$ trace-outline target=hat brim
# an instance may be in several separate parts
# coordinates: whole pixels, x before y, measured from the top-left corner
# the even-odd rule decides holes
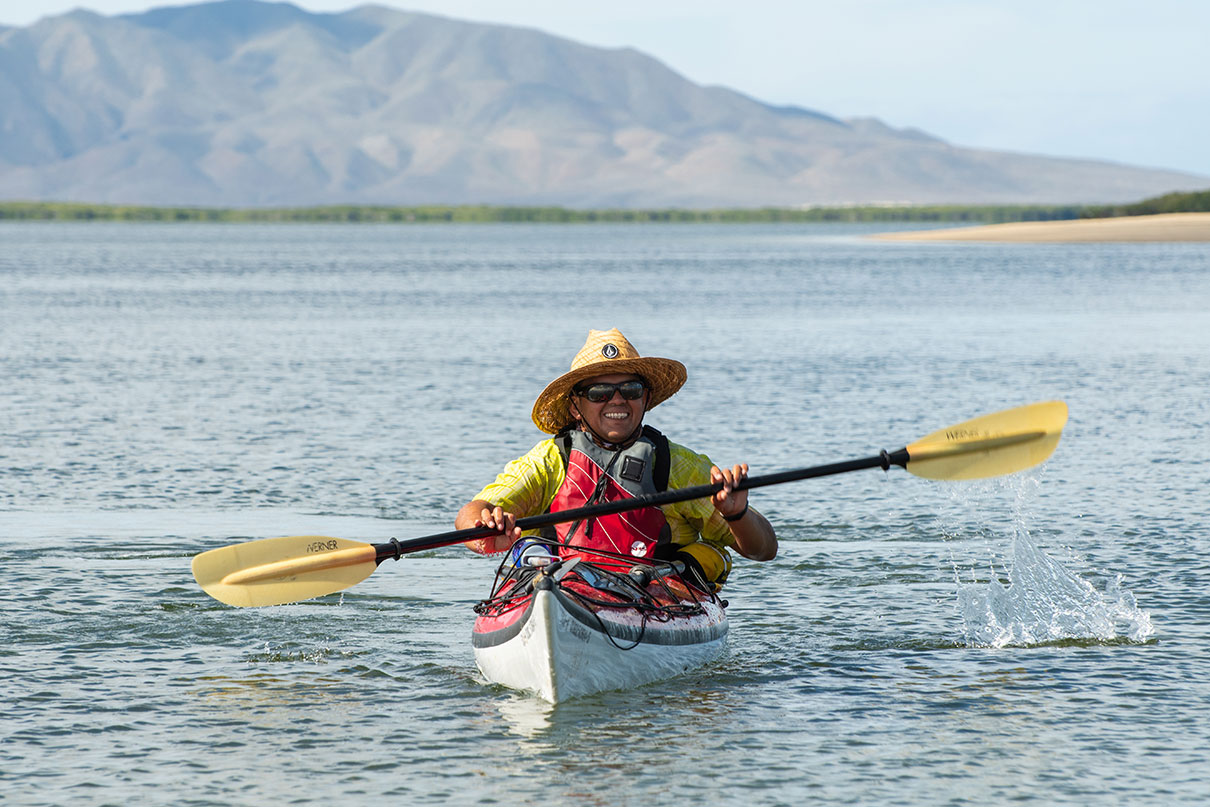
[[[676,393],[686,381],[687,371],[683,364],[674,360],[655,357],[640,357],[631,359],[620,359],[601,361],[572,370],[551,382],[538,397],[532,410],[532,420],[538,428],[547,433],[556,434],[574,421],[569,405],[569,394],[574,386],[581,381],[592,377],[616,374],[635,374],[643,377],[651,387],[651,399],[646,408],[650,410]]]

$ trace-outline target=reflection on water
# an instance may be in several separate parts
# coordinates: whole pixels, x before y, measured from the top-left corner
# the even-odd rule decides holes
[[[552,729],[554,712],[557,706],[540,699],[524,693],[510,693],[494,699],[490,705],[494,707],[495,713],[491,719],[499,718],[508,729],[517,737],[539,743],[536,749],[539,754],[544,750],[541,744],[550,745],[546,741],[546,734]]]
[[[688,735],[710,731],[725,723],[733,706],[727,692],[714,689],[685,688],[666,683],[633,690],[603,693],[554,705],[527,694],[501,691],[491,703],[494,709],[493,719],[497,716],[513,735],[536,744],[531,750],[538,752],[577,749],[577,754],[591,753],[591,747],[625,742],[649,732],[652,713],[665,709],[670,719],[675,714],[675,729]],[[601,720],[602,714],[609,714],[609,720]]]

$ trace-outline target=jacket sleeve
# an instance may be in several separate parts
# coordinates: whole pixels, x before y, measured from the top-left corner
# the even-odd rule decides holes
[[[562,460],[553,439],[547,439],[538,444],[526,454],[508,463],[492,483],[483,488],[474,498],[486,501],[520,517],[532,516],[545,512],[560,486],[565,472],[562,466]]]

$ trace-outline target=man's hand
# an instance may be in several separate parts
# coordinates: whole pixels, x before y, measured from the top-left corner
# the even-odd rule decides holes
[[[727,525],[735,541],[734,547],[742,555],[750,559],[763,561],[772,559],[777,555],[778,543],[774,530],[765,517],[756,511],[748,509],[748,490],[734,490],[734,486],[748,477],[748,464],[736,464],[730,469],[724,470],[712,465],[710,473],[712,483],[723,482],[723,488],[714,494],[712,501],[715,507],[727,519]]]
[[[733,490],[735,485],[747,478],[749,468],[747,463],[734,465],[731,469],[724,470],[716,466],[712,466],[710,471],[711,483],[724,482],[724,487],[713,496],[713,503],[716,509],[726,517],[735,515],[743,512],[747,506],[748,500],[748,490]]]
[[[505,511],[500,507],[481,500],[474,500],[463,507],[456,518],[455,525],[456,529],[483,528],[498,530],[498,535],[466,542],[467,547],[480,554],[491,554],[507,550],[522,535],[522,530],[516,526],[516,514]]]

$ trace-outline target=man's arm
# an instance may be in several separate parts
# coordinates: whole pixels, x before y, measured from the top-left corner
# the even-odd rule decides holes
[[[462,507],[455,519],[455,528],[460,529],[486,527],[499,530],[500,535],[465,543],[468,548],[481,554],[490,554],[506,550],[523,532],[515,527],[516,518],[543,512],[561,481],[562,459],[552,439],[547,439],[539,443],[525,455],[509,463],[493,482],[478,493],[475,498]]]

